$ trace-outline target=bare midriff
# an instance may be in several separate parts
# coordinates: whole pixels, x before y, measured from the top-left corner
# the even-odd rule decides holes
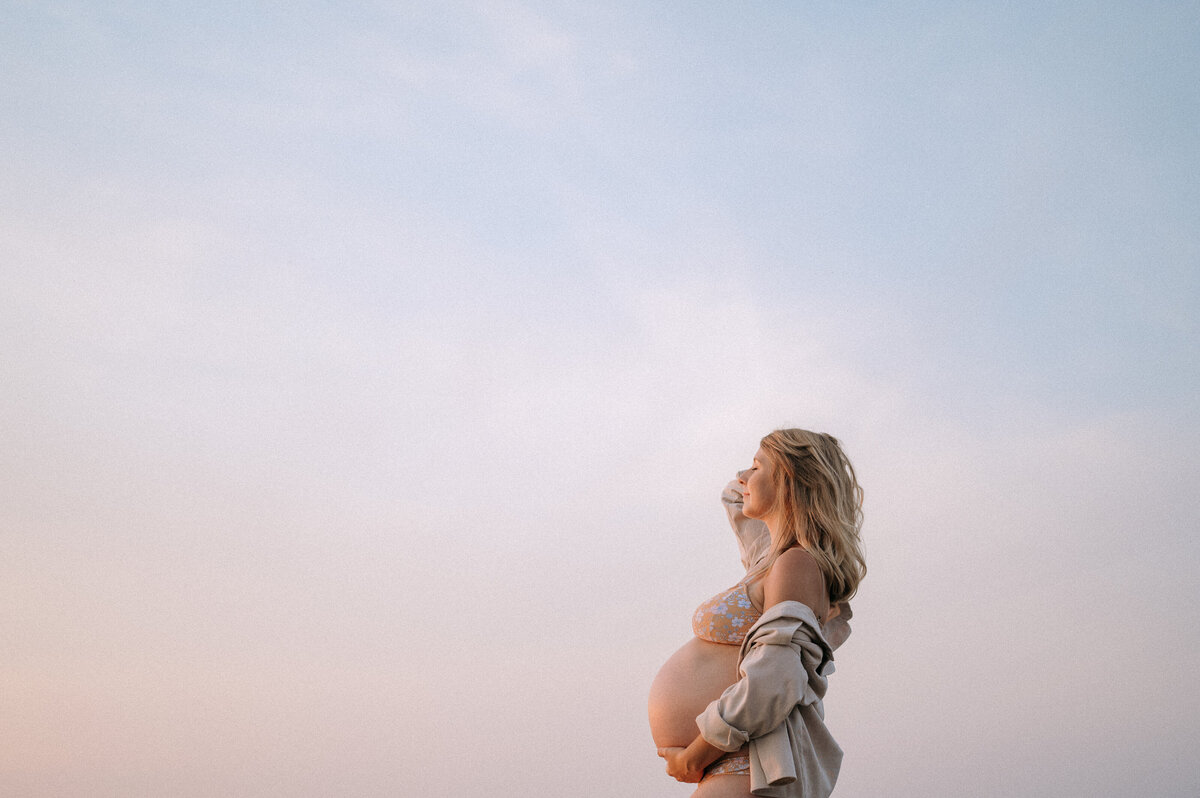
[[[657,747],[688,746],[700,732],[694,719],[713,701],[738,679],[737,663],[740,646],[714,643],[694,637],[677,650],[660,669],[651,686],[649,697],[649,719],[652,737]]]

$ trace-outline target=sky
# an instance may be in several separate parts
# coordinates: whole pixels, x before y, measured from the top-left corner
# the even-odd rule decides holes
[[[7,796],[688,796],[656,759],[644,712],[655,671],[688,638],[693,607],[741,576],[718,494],[772,428],[798,425],[840,437],[865,489],[867,575],[824,707],[845,755],[837,796],[1195,796],[1200,789],[1200,539],[1200,329],[1200,5],[1182,2],[942,3],[106,3],[14,1],[0,12],[0,641],[0,792]]]

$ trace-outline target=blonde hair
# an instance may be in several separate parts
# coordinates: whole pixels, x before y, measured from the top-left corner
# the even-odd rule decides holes
[[[779,429],[762,438],[761,449],[772,462],[776,502],[783,502],[778,517],[781,529],[772,529],[772,547],[767,557],[751,572],[751,578],[765,574],[784,551],[795,546],[803,547],[814,557],[825,577],[831,605],[853,597],[866,572],[860,535],[863,493],[851,464],[837,439],[827,434],[798,429]]]

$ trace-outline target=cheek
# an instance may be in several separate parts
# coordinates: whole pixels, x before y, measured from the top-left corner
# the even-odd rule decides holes
[[[768,481],[763,479],[759,479],[751,486],[752,500],[755,506],[761,509],[768,509],[773,502],[774,498],[774,492],[772,487]]]

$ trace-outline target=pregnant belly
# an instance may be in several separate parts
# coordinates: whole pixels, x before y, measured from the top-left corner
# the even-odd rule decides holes
[[[686,746],[700,733],[694,720],[704,709],[738,678],[737,668],[738,646],[712,643],[694,637],[682,646],[661,668],[651,686],[649,700],[649,720],[652,737],[657,747]]]

